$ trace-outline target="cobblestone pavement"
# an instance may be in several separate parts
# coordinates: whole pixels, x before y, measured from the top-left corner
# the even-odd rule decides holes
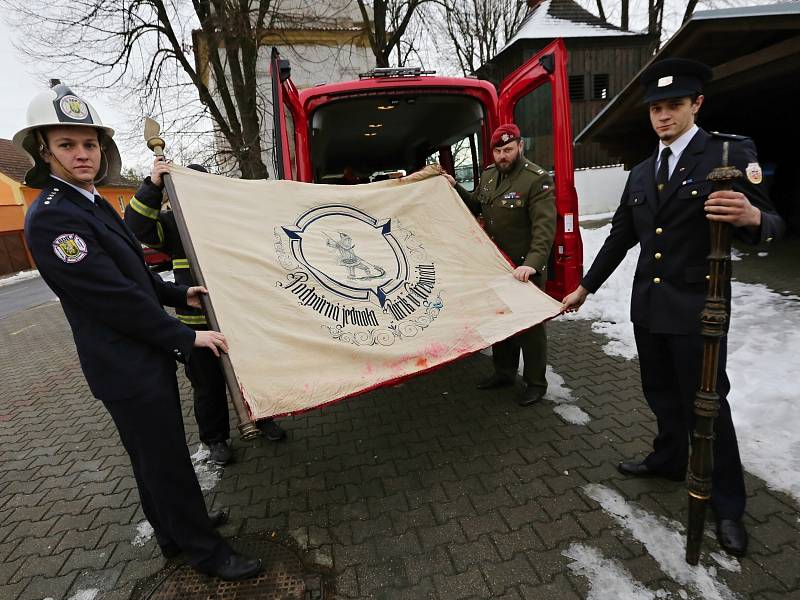
[[[683,522],[687,491],[680,483],[624,479],[614,470],[617,461],[646,453],[655,428],[653,420],[642,399],[636,363],[605,355],[600,348],[604,342],[585,321],[563,321],[550,324],[550,363],[591,419],[585,426],[569,424],[554,413],[552,401],[521,409],[513,401],[515,391],[477,392],[474,383],[491,372],[490,359],[480,354],[405,383],[284,420],[290,440],[283,443],[233,441],[237,460],[206,495],[209,507],[230,507],[232,520],[221,530],[227,535],[273,529],[294,537],[313,562],[333,568],[338,598],[505,598],[564,599],[588,597],[588,580],[570,571],[563,551],[577,541],[619,561],[642,585],[678,596],[686,586],[670,578],[646,549],[585,493],[585,484],[601,483],[649,512]],[[131,544],[142,516],[127,457],[105,410],[90,395],[77,362],[71,336],[58,303],[36,307],[0,320],[0,599],[73,599],[81,590],[101,589],[97,598],[127,599],[135,581],[158,570],[163,564],[153,540],[140,547]],[[800,598],[800,541],[797,503],[748,475],[749,502],[746,523],[751,534],[751,548],[738,573],[719,570],[716,576],[742,599]],[[187,430],[193,452],[198,443],[187,384],[181,375]],[[703,564],[710,568],[709,552],[718,550],[714,536],[706,537]]]

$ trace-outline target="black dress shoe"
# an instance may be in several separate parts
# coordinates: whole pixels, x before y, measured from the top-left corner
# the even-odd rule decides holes
[[[540,401],[545,394],[545,390],[528,385],[523,394],[518,400],[517,402],[519,406],[526,407],[531,405]]]
[[[748,542],[748,538],[746,530],[742,522],[729,519],[718,519],[716,526],[716,533],[719,544],[725,551],[734,556],[739,557],[745,556]]]
[[[182,550],[174,542],[170,542],[160,547],[161,553],[166,560],[171,560],[176,558],[182,554]]]
[[[207,444],[209,452],[208,461],[214,464],[222,466],[231,462],[233,458],[233,453],[226,441],[219,441]]]
[[[180,547],[172,541],[159,547],[164,558],[168,560],[174,559],[182,555],[182,551]],[[224,510],[217,511],[212,511],[207,514],[213,528],[217,528],[228,522],[228,513]]]
[[[643,462],[632,462],[620,462],[617,467],[619,472],[624,475],[629,476],[643,478],[653,477],[658,478],[663,478],[672,481],[684,481],[686,476],[662,473],[662,472],[654,470],[649,467]]]
[[[492,376],[479,382],[476,386],[477,389],[482,390],[486,390],[497,389],[513,385],[513,380],[497,374],[493,374]]]
[[[257,426],[268,441],[280,441],[286,438],[286,431],[271,418],[269,418],[258,422]]]
[[[224,562],[217,566],[206,569],[197,569],[207,574],[228,581],[237,581],[247,579],[255,576],[262,571],[262,563],[261,559],[249,558],[243,555],[234,553]]]
[[[228,515],[227,511],[223,510],[219,510],[217,511],[212,511],[208,513],[208,516],[213,528],[217,528],[227,523],[228,521]]]

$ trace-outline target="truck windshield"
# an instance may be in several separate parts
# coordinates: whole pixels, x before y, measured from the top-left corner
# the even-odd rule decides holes
[[[438,93],[416,90],[412,92],[392,92],[339,99],[318,107],[310,117],[311,133],[310,148],[315,181],[321,183],[366,183],[376,172],[403,171],[410,173],[424,166],[428,157],[443,148],[448,148],[473,136],[479,140],[485,111],[479,101],[462,93]]]

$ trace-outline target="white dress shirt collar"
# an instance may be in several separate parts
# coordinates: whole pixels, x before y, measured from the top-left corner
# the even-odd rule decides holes
[[[674,140],[671,144],[667,145],[660,141],[658,150],[659,158],[664,148],[669,147],[672,153],[670,158],[674,157],[676,162],[680,157],[687,146],[696,133],[699,131],[699,127],[695,124],[680,136]]]

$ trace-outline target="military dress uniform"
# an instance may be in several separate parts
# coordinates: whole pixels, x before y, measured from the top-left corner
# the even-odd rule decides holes
[[[26,214],[25,238],[43,279],[59,298],[72,330],[81,366],[93,395],[101,400],[111,415],[131,460],[144,514],[153,527],[158,544],[166,551],[184,550],[189,562],[201,571],[212,572],[230,559],[234,553],[213,529],[190,458],[185,438],[176,377],[176,360],[183,361],[192,353],[196,333],[163,310],[162,305],[186,308],[187,287],[164,282],[147,269],[139,242],[108,203],[97,195],[93,201],[68,184],[51,178]]]
[[[502,174],[494,164],[483,171],[478,186],[470,193],[458,184],[455,188],[474,215],[483,215],[485,231],[515,266],[525,265],[537,270],[530,280],[542,290],[545,286],[550,255],[555,236],[556,214],[552,177],[542,168],[521,155],[511,173]],[[518,369],[520,348],[524,357],[523,378],[531,389],[544,394],[547,388],[546,376],[547,340],[544,324],[540,324],[492,346],[495,374],[513,382]]]
[[[756,148],[750,139],[739,136],[710,133],[698,128],[681,155],[661,193],[656,189],[658,151],[631,170],[608,236],[581,284],[589,292],[595,292],[622,261],[628,250],[638,243],[640,252],[633,283],[631,302],[631,314],[639,358],[643,393],[657,420],[658,430],[651,452],[644,462],[650,471],[672,479],[683,480],[687,467],[695,395],[700,383],[703,348],[700,317],[706,299],[709,270],[710,235],[704,204],[713,189],[706,176],[721,164],[723,142],[730,142],[729,163],[745,173],[749,165],[757,165]],[[718,376],[716,386],[720,402],[713,447],[712,505],[718,519],[740,520],[744,512],[746,496],[740,457],[727,396],[730,386],[726,371],[727,337],[720,341]],[[761,226],[758,232],[734,227],[735,235],[749,243],[768,242],[779,237],[784,229],[782,219],[775,213],[763,186],[744,179],[734,182],[734,190],[744,193],[752,204],[761,210]]]
[[[152,248],[157,249],[171,256],[175,282],[187,286],[196,285],[191,275],[188,260],[180,238],[173,211],[160,210],[162,202],[162,190],[147,177],[125,209],[125,221],[139,241]],[[201,441],[207,445],[224,442],[230,437],[229,413],[226,392],[226,383],[219,361],[209,348],[196,348],[186,365],[186,373],[192,384],[195,414]],[[176,312],[178,320],[194,330],[209,330],[207,320],[202,310],[189,307],[177,307]]]

